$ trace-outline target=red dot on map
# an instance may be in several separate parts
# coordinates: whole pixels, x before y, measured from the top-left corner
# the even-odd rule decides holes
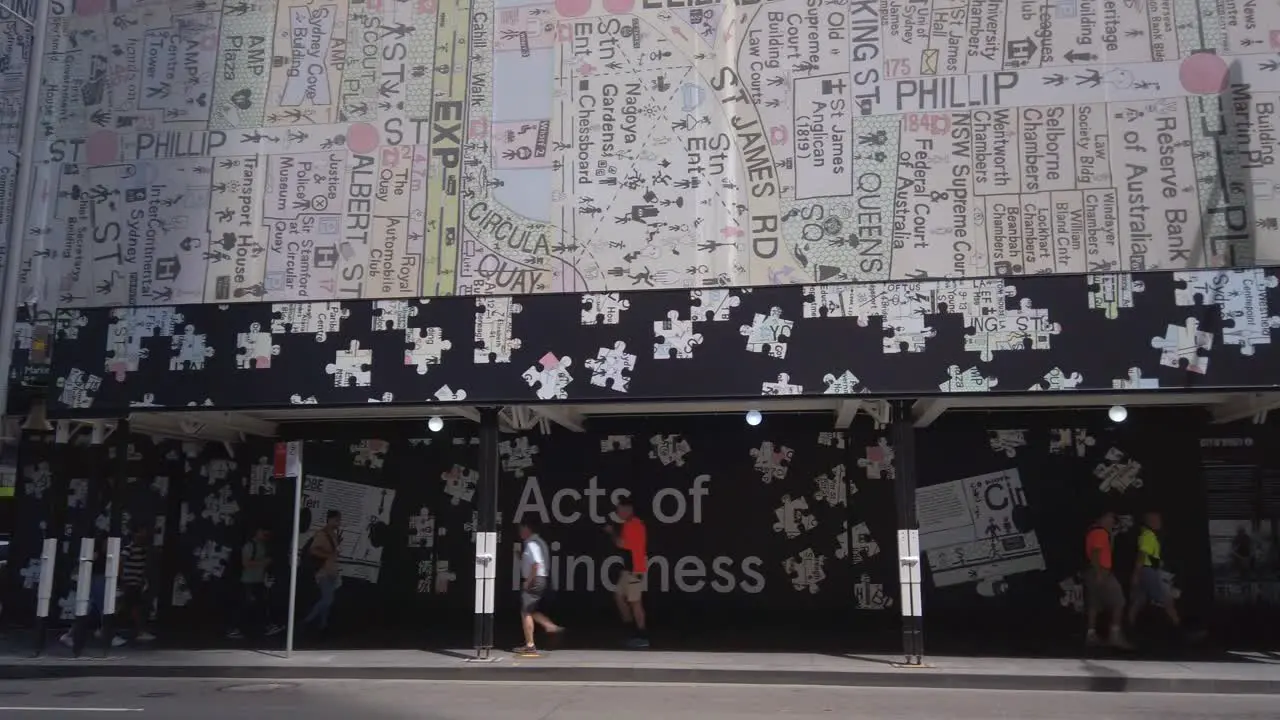
[[[617,14],[626,14],[631,12],[635,4],[634,0],[603,0],[603,6],[608,13]]]
[[[76,11],[78,15],[85,16],[94,16],[102,14],[107,10],[108,4],[108,0],[78,0],[76,3]]]
[[[1213,53],[1195,53],[1183,60],[1179,68],[1179,80],[1186,91],[1197,94],[1218,94],[1226,88],[1229,75],[1229,67],[1224,59]]]
[[[555,4],[557,12],[560,16],[569,17],[578,17],[586,14],[590,10],[591,0],[556,0]]]
[[[107,165],[116,162],[119,156],[119,137],[116,133],[109,131],[100,131],[90,134],[86,140],[86,157],[89,165]]]
[[[381,137],[376,127],[367,123],[356,123],[350,126],[347,136],[347,147],[352,151],[362,154],[372,153],[378,146]]]

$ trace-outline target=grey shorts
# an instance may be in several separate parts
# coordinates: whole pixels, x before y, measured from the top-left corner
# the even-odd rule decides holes
[[[1085,586],[1087,603],[1090,608],[1099,611],[1115,611],[1124,607],[1125,599],[1121,585],[1112,572],[1105,572],[1100,576],[1091,570],[1086,572],[1086,579]]]
[[[537,578],[528,586],[522,588],[521,597],[521,614],[528,615],[537,611],[545,595],[547,587],[547,582],[545,578]]]

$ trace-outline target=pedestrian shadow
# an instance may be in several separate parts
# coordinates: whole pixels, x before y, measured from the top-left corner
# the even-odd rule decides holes
[[[1087,678],[1087,685],[1086,690],[1092,692],[1100,692],[1123,693],[1128,692],[1130,678],[1122,672],[1113,668],[1101,665],[1091,660],[1086,659],[1081,661],[1081,667]]]

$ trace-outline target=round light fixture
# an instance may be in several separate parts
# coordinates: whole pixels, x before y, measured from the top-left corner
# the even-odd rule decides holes
[[[1122,405],[1112,405],[1108,411],[1108,416],[1111,421],[1118,423],[1125,421],[1128,414],[1127,408]]]
[[[433,416],[429,418],[427,425],[430,432],[438,432],[444,428],[444,421],[438,416]]]
[[[762,414],[757,410],[751,410],[746,413],[745,419],[748,425],[753,426],[758,426],[762,421]]]

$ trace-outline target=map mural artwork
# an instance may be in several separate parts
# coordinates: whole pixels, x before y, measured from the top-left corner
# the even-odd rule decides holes
[[[463,295],[587,292],[1185,269],[1280,262],[1280,169],[1276,165],[1280,95],[1280,10],[1272,4],[1186,0],[1067,0],[1049,5],[1021,0],[611,0],[67,0],[54,3],[46,53],[36,189],[21,259],[21,298],[41,307],[375,299]],[[0,57],[20,55],[7,34]],[[0,100],[5,119],[17,108]]]

